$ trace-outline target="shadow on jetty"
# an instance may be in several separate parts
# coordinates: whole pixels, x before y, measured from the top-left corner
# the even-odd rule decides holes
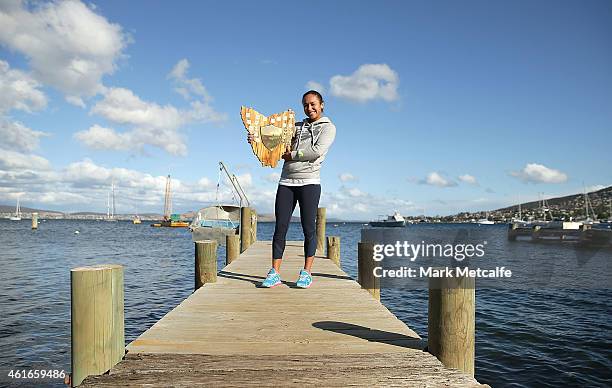
[[[334,321],[321,321],[313,323],[313,326],[319,329],[329,331],[364,339],[370,342],[378,342],[397,346],[405,348],[409,348],[421,350],[425,349],[427,345],[427,341],[414,337],[403,334],[374,329],[359,325],[344,322]]]

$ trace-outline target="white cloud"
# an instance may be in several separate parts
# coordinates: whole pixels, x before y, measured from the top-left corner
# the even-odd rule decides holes
[[[363,192],[357,188],[348,188],[347,191],[348,195],[352,197],[362,197],[366,196],[366,193]]]
[[[458,179],[463,182],[466,183],[473,185],[477,185],[478,183],[477,179],[473,176],[468,174],[464,174],[459,176]]]
[[[415,209],[414,204],[409,200],[379,196],[368,193],[356,188],[350,188],[342,185],[337,192],[323,192],[321,199],[321,206],[327,207],[328,217],[349,217],[353,218],[358,217],[362,219],[369,219],[381,214],[390,214],[395,210],[405,213]]]
[[[91,148],[106,149],[122,151],[129,150],[142,152],[146,145],[157,147],[173,155],[185,156],[187,152],[187,146],[184,138],[180,131],[180,127],[195,122],[219,122],[226,119],[227,115],[216,111],[210,104],[212,99],[199,79],[191,79],[187,77],[189,62],[185,58],[176,64],[168,76],[178,85],[177,89],[189,102],[189,109],[180,109],[170,104],[163,106],[156,103],[143,100],[129,89],[116,87],[104,89],[104,98],[96,103],[92,108],[90,113],[99,115],[116,124],[132,126],[132,128],[122,132],[96,125],[88,129],[75,133],[75,138]]]
[[[210,178],[204,177],[199,180],[198,181],[196,185],[202,188],[206,188],[207,189],[215,187],[215,184],[209,179]]]
[[[353,207],[354,211],[362,213],[368,212],[369,208],[366,204],[362,203],[356,203]]]
[[[151,174],[121,167],[107,167],[100,165],[89,159],[85,159],[71,163],[63,169],[53,170],[47,160],[39,157],[12,152],[8,153],[1,152],[0,157],[0,203],[13,202],[17,194],[22,193],[22,203],[40,206],[47,204],[49,209],[74,211],[79,210],[105,212],[107,197],[112,180],[115,184],[117,213],[136,212],[151,212],[162,213],[166,176]],[[177,212],[197,209],[217,202],[215,185],[207,176],[193,182],[188,182],[172,177],[173,206]],[[273,203],[275,193],[268,191],[261,192],[253,188],[256,206],[262,203]],[[221,186],[218,199],[223,203],[235,203],[228,186]],[[250,176],[241,176],[241,182],[248,184]]]
[[[190,79],[186,76],[191,63],[186,59],[181,59],[174,67],[168,75],[168,78],[173,80],[178,84],[177,91],[187,99],[192,98],[192,94],[198,95],[206,98],[210,98],[209,94],[199,78]]]
[[[181,59],[174,67],[168,75],[168,78],[174,81],[175,85],[175,90],[187,100],[192,101],[195,97],[200,99],[191,102],[191,111],[186,115],[190,120],[202,122],[219,122],[227,119],[227,115],[216,111],[211,105],[213,99],[199,78],[189,78],[187,75],[190,65],[188,59]]]
[[[18,171],[21,170],[47,170],[51,168],[49,161],[43,157],[31,154],[26,154],[8,150],[3,150],[0,153],[0,170]]]
[[[325,87],[321,84],[315,81],[308,81],[305,86],[305,89],[308,90],[314,90],[322,94],[326,93],[325,92]]]
[[[207,122],[221,122],[227,120],[227,114],[218,112],[206,101],[195,100],[190,103],[191,110],[185,112],[187,117],[190,121],[206,123]]]
[[[386,64],[363,64],[352,74],[347,76],[339,75],[333,76],[330,80],[330,90],[331,94],[337,97],[363,103],[373,100],[381,99],[385,101],[396,101],[399,97],[397,91],[399,83],[399,77],[397,73]]]
[[[91,113],[99,115],[115,123],[154,128],[176,129],[185,123],[186,119],[182,113],[176,108],[170,105],[162,106],[155,103],[144,101],[134,94],[131,90],[123,88],[109,88],[104,94],[104,98],[93,106]]]
[[[160,148],[172,155],[183,156],[187,154],[187,147],[183,138],[179,132],[170,129],[138,128],[121,133],[113,129],[94,125],[87,130],[76,132],[73,137],[90,148],[123,151],[144,152],[144,147],[148,145]]]
[[[566,182],[568,178],[566,174],[558,170],[550,168],[540,164],[534,163],[529,163],[520,171],[511,172],[511,175],[516,177],[527,183],[561,183]]]
[[[586,186],[584,190],[588,193],[598,191],[607,187],[609,187],[609,186],[599,184],[597,185]]]
[[[420,184],[424,184],[429,185],[440,187],[450,187],[457,186],[457,183],[444,177],[440,173],[436,172],[432,172],[427,175],[427,177],[419,181]]]
[[[2,139],[0,143],[0,148],[9,149],[25,152],[30,152],[38,148],[40,138],[47,135],[45,132],[37,131],[31,129],[18,122],[11,122],[0,117],[0,139]]]
[[[110,183],[111,174],[111,170],[97,165],[89,159],[84,159],[84,160],[72,163],[65,168],[64,173],[64,177],[66,181],[78,185],[103,184]]]
[[[100,125],[94,125],[87,130],[81,131],[74,134],[75,139],[80,141],[87,146],[96,149],[128,150],[131,142],[131,135],[118,133],[112,129],[99,126]]]
[[[244,189],[251,187],[252,187],[252,176],[249,172],[244,174],[236,175],[236,177],[241,187]]]
[[[278,183],[278,182],[280,178],[280,174],[275,172],[273,172],[269,174],[264,176],[263,179],[268,182],[273,183]]]
[[[94,211],[105,214],[107,197],[112,180],[115,184],[117,213],[149,212],[162,213],[166,175],[154,175],[144,172],[121,167],[108,167],[98,164],[90,159],[76,161],[61,169],[53,169],[46,160],[27,155],[10,154],[8,158],[10,165],[6,164],[4,153],[0,153],[0,203],[14,202],[15,196],[22,192],[22,202],[28,206],[41,206],[53,210],[76,211]],[[416,208],[409,200],[376,196],[357,189],[343,186],[335,192],[323,192],[321,206],[328,207],[328,217],[356,217],[364,220],[373,218],[379,214],[389,214],[394,210],[398,210],[405,214]],[[204,176],[190,182],[172,177],[173,208],[177,213],[192,210],[218,203],[238,204],[238,197],[232,194],[230,182],[222,182],[218,194],[215,187],[216,181]],[[268,184],[255,185],[251,174],[246,173],[237,177],[259,214],[273,214],[276,188],[270,188]],[[216,168],[210,167],[210,174],[216,174]]]
[[[358,181],[358,178],[353,175],[350,173],[343,173],[339,175],[339,178],[342,183],[343,182]]]
[[[168,105],[163,107],[155,103],[143,101],[130,90],[122,88],[111,88],[106,91],[104,99],[95,104],[91,111],[115,123],[136,126],[130,130],[121,133],[114,130],[96,125],[86,130],[75,133],[76,139],[93,148],[123,151],[130,150],[142,152],[145,145],[150,145],[164,150],[170,154],[183,156],[187,154],[187,146],[183,137],[178,129],[188,121],[183,112],[172,106]]]
[[[83,106],[82,97],[90,97],[103,90],[102,79],[104,75],[113,73],[116,67],[116,62],[129,41],[119,25],[111,23],[105,18],[95,13],[93,9],[77,0],[33,4],[25,1],[13,2],[4,2],[0,9],[0,42],[10,48],[23,54],[28,60],[33,75],[38,81],[56,88],[65,94],[69,102]]]
[[[14,109],[25,111],[30,113],[44,108],[47,103],[46,95],[40,90],[41,85],[28,74],[19,70],[11,69],[7,62],[0,60],[0,115]],[[1,13],[0,15],[0,25],[1,23]]]
[[[73,192],[61,191],[54,191],[50,192],[46,192],[38,194],[35,194],[36,201],[42,204],[50,206],[54,209],[59,205],[72,204],[77,203],[81,203],[85,204],[91,202],[91,198],[86,195],[82,194],[77,194]],[[93,211],[97,210],[102,213],[102,209],[90,209]],[[30,199],[33,199],[31,194],[29,194]]]

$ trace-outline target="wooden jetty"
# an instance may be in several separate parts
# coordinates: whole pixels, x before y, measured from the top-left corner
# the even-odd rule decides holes
[[[295,281],[303,264],[303,242],[288,242],[282,269],[283,284],[272,289],[258,288],[270,266],[271,241],[257,241],[218,273],[216,282],[206,283],[136,339],[128,345],[125,357],[106,374],[86,377],[81,387],[130,386],[164,387],[219,386],[241,387],[246,386],[394,386],[469,387],[482,386],[471,375],[445,366],[435,357],[422,349],[426,346],[417,334],[396,317],[375,298],[326,257],[317,257],[313,269],[314,284],[308,289],[295,288]]]

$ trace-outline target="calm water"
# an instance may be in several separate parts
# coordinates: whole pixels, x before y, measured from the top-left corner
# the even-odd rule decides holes
[[[106,263],[117,263],[125,266],[125,315],[126,341],[132,341],[191,293],[193,286],[193,246],[187,229],[151,228],[148,224],[134,225],[127,222],[111,223],[91,221],[42,221],[38,231],[30,231],[30,221],[15,222],[0,220],[0,312],[0,343],[2,355],[0,367],[4,377],[9,369],[70,369],[70,269],[79,266]],[[612,284],[605,289],[549,289],[529,290],[491,289],[477,290],[476,353],[476,376],[479,381],[497,387],[520,386],[610,386],[612,382],[612,326],[610,315],[612,308]],[[423,337],[427,337],[427,290],[383,289],[381,300],[388,308]],[[351,276],[356,277],[356,250],[362,224],[327,224],[328,235],[339,235],[341,239],[343,269]],[[517,247],[506,241],[504,227],[486,228],[491,249],[501,258],[509,257]],[[549,257],[553,251],[556,255],[571,255],[573,249],[556,245],[543,245],[520,242],[522,249],[529,249],[531,257]],[[452,225],[414,225],[420,232],[445,233],[456,227]],[[262,240],[272,239],[273,223],[259,223],[258,237]],[[288,238],[299,240],[302,236],[300,224],[291,224]],[[219,269],[225,256],[224,249],[219,249]],[[606,251],[597,253],[607,258],[612,259],[612,253]]]

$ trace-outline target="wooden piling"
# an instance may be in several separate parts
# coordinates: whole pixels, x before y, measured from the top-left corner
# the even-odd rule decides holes
[[[228,265],[239,257],[240,253],[240,240],[239,235],[233,234],[235,235],[226,235],[226,260],[225,265]]]
[[[373,259],[374,243],[358,242],[358,282],[362,288],[367,290],[375,299],[380,300],[380,278],[374,276],[373,270],[380,265]]]
[[[429,281],[428,351],[437,357],[445,366],[458,369],[474,377],[475,339],[475,279],[468,277],[453,277],[435,278],[431,277]]]
[[[340,237],[336,236],[327,236],[327,258],[334,262],[341,269],[340,256]]]
[[[248,207],[241,207],[240,234],[240,241],[241,239],[240,248],[241,253],[247,250],[252,243],[251,239],[252,233],[252,209]]]
[[[32,215],[32,225],[31,227],[33,230],[38,229],[38,214],[37,212],[33,212]]]
[[[319,256],[324,254],[325,243],[326,221],[326,208],[322,207],[317,208],[316,227],[317,245],[316,252]]]
[[[123,358],[125,351],[123,267],[119,265],[106,264],[102,265],[75,268],[71,270],[71,363],[72,373],[71,380],[72,386],[78,386],[88,375],[99,375],[108,371]]]
[[[195,241],[195,291],[207,283],[212,283],[217,281],[217,241],[214,240]]]
[[[251,208],[251,230],[250,241],[250,245],[254,244],[257,240],[257,219],[258,219],[256,210],[253,208]]]
[[[515,241],[517,237],[517,230],[519,226],[518,223],[513,223],[509,225],[509,229],[507,235],[508,240],[513,241]]]

